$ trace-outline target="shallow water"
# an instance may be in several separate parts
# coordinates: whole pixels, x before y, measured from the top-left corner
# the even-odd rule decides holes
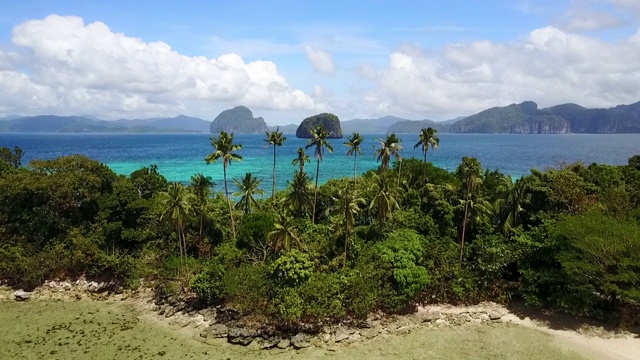
[[[206,165],[203,158],[212,151],[208,134],[12,134],[2,133],[0,137],[0,147],[23,147],[25,163],[35,158],[49,159],[64,155],[82,154],[105,163],[117,173],[127,175],[139,168],[153,164],[158,165],[159,171],[170,181],[188,182],[193,174],[201,172],[219,183],[223,177],[221,163]],[[479,134],[440,134],[440,149],[428,152],[428,160],[448,170],[454,170],[463,156],[477,157],[485,168],[498,169],[507,174],[517,177],[527,174],[531,168],[543,169],[577,161],[587,163],[626,164],[629,157],[640,153],[640,134],[619,134],[603,135],[581,134],[555,135]],[[234,141],[244,146],[238,153],[245,159],[241,162],[233,163],[229,169],[229,178],[240,178],[246,171],[264,179],[263,187],[270,188],[273,162],[272,148],[267,148],[262,135],[238,134]],[[321,165],[319,182],[323,183],[332,178],[353,176],[353,158],[346,156],[347,147],[343,144],[346,139],[330,139],[335,153],[328,154]],[[278,189],[284,188],[296,168],[290,164],[296,156],[296,148],[307,145],[307,140],[288,135],[284,146],[277,148],[278,160]],[[374,153],[377,142],[385,134],[367,135],[362,147],[364,154],[358,158],[358,169],[360,173],[375,168],[379,165],[375,160]],[[418,140],[418,134],[398,134],[403,141],[403,157],[423,157],[419,150],[412,147]],[[315,162],[307,164],[309,173],[315,174]],[[313,148],[307,151],[312,154]]]

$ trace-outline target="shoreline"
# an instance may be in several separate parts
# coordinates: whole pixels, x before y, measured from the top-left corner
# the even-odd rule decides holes
[[[219,346],[232,344],[251,350],[265,350],[272,354],[316,348],[332,353],[345,346],[371,343],[377,338],[399,337],[418,331],[471,327],[521,326],[550,335],[557,346],[589,358],[609,360],[618,359],[636,359],[640,357],[640,336],[631,332],[607,329],[603,326],[592,325],[563,314],[550,315],[542,311],[529,311],[529,316],[505,306],[489,302],[466,306],[458,306],[443,304],[418,306],[414,313],[406,315],[371,314],[356,326],[341,324],[320,326],[317,333],[306,332],[282,333],[268,327],[254,327],[244,326],[241,319],[225,316],[226,308],[214,307],[198,310],[188,307],[185,303],[177,302],[172,305],[155,301],[151,288],[142,288],[135,290],[112,291],[107,289],[110,284],[80,280],[73,282],[48,282],[28,293],[22,301],[45,302],[70,302],[83,301],[116,304],[133,308],[140,319],[178,332],[211,346]],[[5,287],[0,287],[0,303],[17,301],[18,291]],[[548,321],[551,315],[554,323]]]

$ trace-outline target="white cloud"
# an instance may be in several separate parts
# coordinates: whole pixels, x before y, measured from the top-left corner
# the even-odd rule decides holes
[[[585,9],[581,9],[570,13],[566,17],[562,22],[563,26],[572,31],[590,31],[608,29],[619,27],[625,24],[625,20],[609,12],[595,11]]]
[[[12,42],[19,55],[0,48],[0,68],[3,85],[0,89],[0,113],[34,114],[43,112],[61,114],[92,114],[108,117],[135,117],[177,114],[185,110],[185,103],[189,103],[191,112],[197,114],[199,109],[210,108],[211,103],[223,103],[221,108],[239,104],[272,110],[312,110],[326,105],[315,103],[312,97],[300,90],[290,87],[285,78],[279,74],[275,64],[269,61],[256,61],[247,63],[238,55],[232,53],[213,58],[184,56],[162,42],[145,42],[140,39],[113,32],[102,22],[85,24],[80,17],[51,15],[43,20],[31,20],[14,27]]]
[[[640,63],[629,59],[640,59],[640,31],[627,40],[616,42],[605,42],[597,38],[568,32],[552,27],[533,30],[528,36],[512,43],[499,43],[483,41],[447,45],[438,52],[430,52],[424,49],[407,45],[398,49],[389,56],[388,68],[375,69],[367,65],[360,70],[374,83],[374,87],[360,96],[361,103],[376,115],[389,113],[414,118],[430,118],[441,119],[474,113],[493,106],[500,106],[531,99],[543,106],[572,102],[591,107],[605,107],[623,103],[631,103],[640,100]]]
[[[307,45],[304,49],[307,57],[314,69],[322,73],[327,74],[334,74],[336,69],[335,64],[330,54],[326,52],[321,50],[317,50]]]

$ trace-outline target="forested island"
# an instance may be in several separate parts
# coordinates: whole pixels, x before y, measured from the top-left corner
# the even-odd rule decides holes
[[[438,132],[431,128],[421,130],[418,144],[403,144],[394,133],[380,139],[376,154],[381,166],[358,177],[357,162],[363,136],[355,132],[342,141],[330,140],[327,129],[316,127],[306,147],[299,149],[297,159],[279,159],[277,150],[287,139],[278,131],[267,132],[265,141],[272,146],[274,165],[278,161],[293,162],[291,172],[276,174],[289,179],[286,190],[261,191],[263,179],[248,173],[240,179],[226,179],[226,169],[231,163],[242,160],[242,145],[224,131],[211,137],[211,154],[201,154],[212,170],[225,173],[225,182],[216,185],[204,174],[194,174],[189,184],[169,183],[153,165],[135,171],[129,176],[119,176],[103,164],[78,154],[50,160],[35,160],[24,166],[20,147],[0,149],[0,279],[9,286],[30,290],[51,279],[107,278],[118,288],[136,288],[143,281],[154,288],[158,299],[196,299],[192,306],[232,309],[238,322],[269,324],[285,331],[302,328],[313,329],[313,324],[362,319],[372,312],[400,313],[424,303],[475,303],[487,300],[503,302],[518,298],[535,307],[561,310],[626,325],[639,322],[640,306],[640,155],[632,156],[626,166],[572,164],[544,171],[532,170],[528,176],[515,180],[495,170],[484,169],[476,158],[464,157],[455,171],[450,172],[429,163],[428,153],[439,148]],[[327,150],[353,156],[354,176],[317,184]],[[422,159],[402,157],[406,146],[422,150]]]

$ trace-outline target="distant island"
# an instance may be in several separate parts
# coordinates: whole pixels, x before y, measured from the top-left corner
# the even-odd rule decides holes
[[[407,133],[416,133],[426,127],[431,127],[442,133],[502,133],[525,134],[556,134],[579,133],[604,134],[611,133],[640,133],[640,102],[628,105],[620,105],[607,109],[590,109],[571,103],[540,109],[535,102],[527,101],[518,104],[491,108],[470,116],[443,121],[424,120],[411,120],[393,116],[368,119],[354,119],[340,122],[334,114],[319,114],[306,119],[300,125],[268,126],[262,117],[254,118],[251,110],[244,106],[240,106],[221,112],[213,122],[197,118],[182,115],[175,117],[109,121],[83,116],[66,116],[44,115],[24,117],[18,116],[10,116],[0,119],[0,132],[53,133],[217,133],[223,131],[241,134],[263,134],[278,128],[282,133],[301,135],[297,137],[309,137],[314,123],[323,122],[333,137],[339,138],[346,134],[357,132],[364,134]]]
[[[323,113],[309,117],[303,120],[296,132],[296,137],[301,138],[313,138],[312,130],[321,125],[322,125],[328,133],[328,138],[343,138],[343,133],[339,119],[336,115],[328,113]]]
[[[171,118],[156,118],[127,120],[123,119],[110,121],[78,116],[65,116],[41,115],[28,117],[12,117],[0,121],[0,132],[22,133],[203,133],[208,131],[210,122],[205,120],[182,115]]]
[[[504,107],[495,107],[465,118],[452,124],[449,130],[454,133],[504,133],[527,134],[552,134],[585,133],[599,134],[612,133],[640,133],[640,102],[629,105],[621,105],[608,109],[588,109],[575,104],[565,104],[543,109],[538,109],[538,105],[530,100],[519,104],[514,104]]]
[[[254,118],[251,110],[244,106],[237,106],[235,107],[221,112],[213,121],[210,126],[210,132],[213,134],[223,131],[230,133],[253,134],[261,134],[267,132],[268,128],[265,121],[262,117]]]

